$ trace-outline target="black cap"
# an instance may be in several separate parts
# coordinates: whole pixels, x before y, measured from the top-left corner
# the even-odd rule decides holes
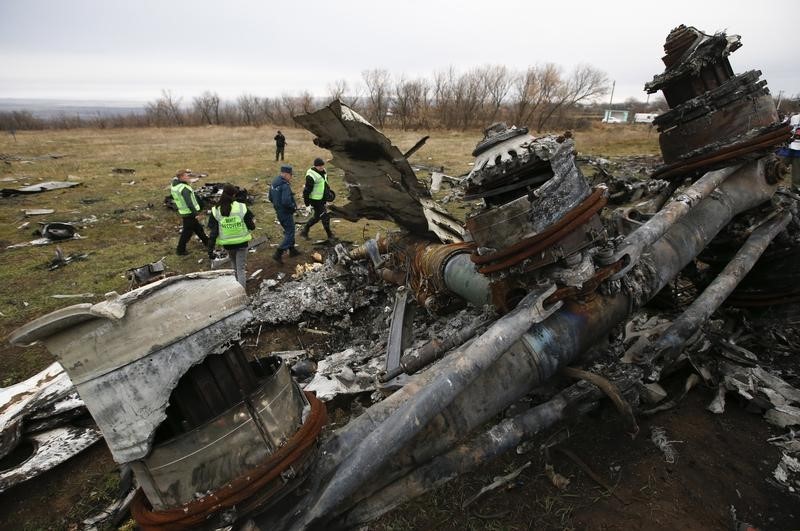
[[[321,166],[325,165],[325,161],[321,158],[318,157],[314,159],[313,165],[316,166]]]
[[[291,165],[282,165],[280,169],[281,174],[282,173],[286,173],[291,174],[293,173],[293,169]]]

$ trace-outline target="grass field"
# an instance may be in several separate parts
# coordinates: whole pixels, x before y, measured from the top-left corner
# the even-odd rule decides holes
[[[163,205],[173,173],[181,167],[208,174],[206,182],[230,182],[259,195],[253,208],[257,221],[257,235],[267,235],[273,243],[279,241],[281,232],[270,204],[265,202],[265,191],[281,164],[274,161],[274,128],[236,128],[208,127],[194,128],[21,132],[0,136],[0,177],[3,189],[49,181],[76,181],[79,187],[0,199],[0,330],[4,338],[18,326],[58,308],[81,302],[98,302],[106,292],[128,290],[127,270],[165,257],[169,273],[185,273],[209,268],[205,253],[196,239],[189,243],[190,256],[174,255],[180,227],[179,216]],[[481,132],[421,131],[386,131],[387,136],[402,150],[408,150],[424,133],[431,136],[425,147],[415,154],[411,161],[443,168],[447,174],[459,175],[469,172],[473,146],[482,136]],[[575,135],[579,153],[608,157],[639,154],[658,154],[657,135],[646,127],[600,126]],[[25,349],[9,346],[5,339],[0,347],[0,388],[33,375],[54,360],[41,345]],[[303,129],[281,128],[287,138],[286,161],[295,167],[294,191],[299,199],[305,171],[316,156],[330,159],[330,153],[313,145],[312,135]],[[90,499],[79,492],[90,484],[93,493],[109,493],[109,469],[87,470],[83,483],[67,477],[53,489],[72,490],[68,520],[79,520],[97,507],[74,505],[76,499]],[[75,222],[83,239],[11,249],[7,246],[32,240],[39,221]],[[337,236],[356,242],[392,225],[388,222],[362,221],[356,224],[343,221],[334,225]],[[65,256],[86,253],[88,258],[54,270],[47,270],[58,246]],[[339,193],[337,204],[347,202],[340,171],[330,166],[333,187]],[[24,209],[54,208],[54,215],[25,217]],[[53,527],[47,515],[37,514],[32,526]],[[134,176],[111,173],[115,167],[136,169]],[[94,294],[82,299],[55,299],[53,295]],[[268,260],[269,250],[259,251],[260,260]],[[250,272],[254,269],[253,260],[248,258]]]
[[[165,257],[169,271],[183,273],[209,267],[196,240],[190,243],[191,256],[179,257],[174,253],[181,222],[176,214],[162,205],[175,170],[186,167],[208,174],[206,182],[231,182],[261,196],[254,207],[259,232],[278,242],[280,234],[271,206],[263,200],[270,180],[278,171],[280,163],[274,161],[273,128],[203,128],[100,130],[89,129],[17,133],[16,140],[10,135],[0,136],[0,152],[7,161],[0,165],[0,178],[5,189],[43,182],[73,180],[81,184],[73,188],[0,199],[0,266],[2,270],[2,292],[0,310],[4,335],[25,322],[74,302],[97,302],[107,292],[128,290],[127,270]],[[657,153],[657,136],[643,127],[605,126],[575,135],[580,152],[606,156]],[[470,153],[481,136],[480,132],[433,131],[425,147],[415,154],[411,161],[444,168],[448,174],[459,175],[469,171]],[[314,157],[330,158],[330,153],[313,145],[311,134],[303,129],[283,129],[288,141],[285,161],[295,166],[294,190],[299,198],[305,171]],[[0,387],[40,371],[51,359],[42,349],[33,348],[21,355],[16,348],[0,357]],[[7,250],[7,246],[32,240],[39,221],[75,222],[83,239]],[[88,258],[51,271],[47,269],[58,246],[65,255],[88,253]],[[413,146],[423,132],[389,131],[385,133],[403,150]],[[340,222],[336,226],[338,234],[356,241],[364,235],[363,223]],[[56,210],[52,215],[25,217],[24,209],[47,208]],[[63,300],[51,296],[93,293],[93,298]],[[334,188],[342,189],[339,171],[329,165]],[[135,175],[112,174],[115,167],[136,169]],[[61,158],[41,158],[58,154]],[[340,192],[339,203],[346,201]]]

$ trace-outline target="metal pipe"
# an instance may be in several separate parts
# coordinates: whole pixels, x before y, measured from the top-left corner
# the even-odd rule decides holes
[[[401,410],[394,413],[363,440],[339,467],[315,503],[300,522],[301,527],[318,523],[319,518],[328,514],[343,502],[362,484],[375,474],[391,455],[395,454],[482,372],[512,346],[526,331],[532,322],[538,322],[561,306],[560,301],[548,308],[543,308],[543,301],[556,290],[552,284],[544,289],[531,291],[517,306],[513,311],[499,319],[481,336],[468,347],[458,364],[447,378],[436,380],[417,394],[412,401],[415,407],[407,413]]]
[[[491,295],[489,284],[489,278],[478,272],[476,266],[472,261],[469,253],[460,253],[448,259],[444,267],[444,281],[448,289],[479,308],[490,303]]]
[[[473,429],[499,412],[517,397],[551,377],[560,366],[570,363],[604,336],[614,326],[661,289],[707,245],[732,217],[769,199],[776,188],[765,182],[763,161],[756,161],[744,167],[720,186],[718,192],[705,199],[650,248],[634,271],[623,282],[623,289],[607,295],[599,295],[583,303],[570,302],[544,322],[534,326],[503,355],[489,365],[486,353],[476,350],[461,356],[450,356],[427,371],[414,376],[403,389],[372,407],[326,441],[322,449],[319,463],[308,485],[308,494],[284,515],[263,515],[257,523],[279,528],[304,528],[324,523],[352,506],[352,496],[369,481],[379,482],[401,464],[424,462],[449,448]],[[486,333],[475,341],[485,343],[490,336]],[[299,507],[304,511],[299,518],[294,517]]]
[[[774,238],[788,225],[792,218],[792,214],[788,212],[769,219],[756,228],[733,258],[713,281],[671,325],[637,362],[647,364],[651,364],[662,356],[667,363],[674,361],[680,353],[684,344],[691,338],[708,318],[712,315],[734,290],[755,264]]]
[[[638,261],[644,249],[651,245],[665,234],[674,223],[686,215],[691,209],[712,192],[731,175],[740,169],[742,165],[736,165],[709,172],[704,175],[677,197],[662,208],[649,220],[626,237],[611,261],[615,262],[626,257],[626,263],[622,269],[610,278],[613,280],[622,278]]]
[[[355,527],[373,520],[405,502],[440,486],[460,475],[468,472],[500,456],[567,417],[583,415],[594,409],[603,397],[603,393],[595,386],[579,383],[566,388],[548,401],[511,418],[505,419],[485,432],[433,459],[359,502],[350,510],[334,522],[332,527],[346,529]]]
[[[386,382],[404,373],[410,375],[429,365],[443,356],[452,349],[464,344],[476,334],[482,328],[488,324],[489,318],[481,317],[442,340],[437,338],[431,340],[419,348],[411,349],[400,358],[399,366],[378,375],[378,381]]]

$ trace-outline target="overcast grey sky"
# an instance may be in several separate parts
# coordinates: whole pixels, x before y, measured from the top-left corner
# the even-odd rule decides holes
[[[523,1],[351,0],[212,1],[208,0],[0,0],[0,98],[54,98],[152,101],[166,88],[187,101],[207,89],[227,99],[246,93],[267,97],[307,90],[317,96],[326,96],[330,82],[344,78],[352,85],[360,81],[362,70],[379,67],[397,76],[428,76],[451,65],[460,71],[491,62],[521,70],[531,65],[554,61],[568,71],[579,63],[590,63],[616,81],[615,102],[631,96],[644,100],[643,84],[662,70],[663,42],[670,29],[682,23],[710,32],[724,30],[742,36],[743,47],[730,57],[735,73],[760,68],[773,93],[800,94],[800,67],[797,62],[799,2],[795,0],[670,0],[658,2],[576,0],[552,2]]]

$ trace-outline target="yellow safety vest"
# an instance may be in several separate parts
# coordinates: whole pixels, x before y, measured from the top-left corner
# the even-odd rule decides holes
[[[314,182],[314,186],[310,194],[309,193],[309,198],[313,200],[319,200],[323,199],[324,195],[325,187],[327,184],[327,174],[324,176],[317,172],[314,168],[310,168],[306,173],[306,177],[310,176]]]
[[[183,189],[187,188],[192,190],[190,186],[180,181],[177,185],[171,185],[171,195],[178,209],[179,214],[183,215],[190,214],[192,211],[186,203],[182,194]],[[199,211],[200,207],[193,190],[191,195],[192,201],[195,211]]]
[[[231,245],[244,243],[252,239],[251,234],[244,221],[245,214],[247,213],[247,208],[244,204],[234,201],[231,206],[231,210],[229,216],[223,216],[218,206],[212,208],[212,214],[219,224],[219,236],[216,242],[221,245]]]

